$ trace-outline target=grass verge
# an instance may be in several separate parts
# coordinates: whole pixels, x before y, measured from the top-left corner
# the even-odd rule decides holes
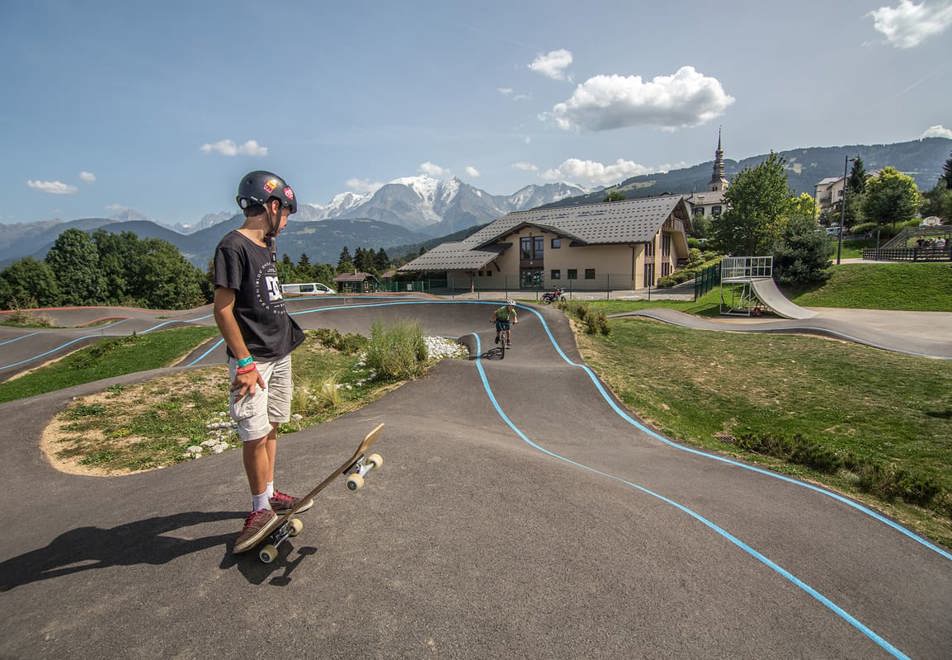
[[[871,505],[949,548],[952,544],[952,364],[892,354],[866,347],[809,337],[739,334],[695,331],[642,319],[612,320],[609,336],[577,333],[583,357],[633,412],[668,436],[693,445],[728,454],[832,488]],[[644,368],[651,365],[664,365],[663,369]]]
[[[44,366],[24,375],[0,384],[0,403],[57,390],[97,380],[170,365],[203,342],[219,334],[216,328],[194,326],[164,330],[142,335],[133,335],[107,339],[76,351],[51,364]]]
[[[794,288],[785,290],[785,294],[795,303],[802,306],[918,311],[952,311],[952,263],[886,263],[880,264],[849,264],[832,267],[830,279],[826,283],[805,288]]]
[[[50,424],[44,437],[46,452],[66,471],[100,475],[118,474],[160,468],[241,445],[228,414],[228,375],[226,367],[222,365],[185,371],[136,385],[120,386],[75,401]],[[280,433],[294,432],[358,409],[400,386],[405,380],[388,376],[372,367],[368,356],[375,345],[373,341],[359,335],[323,329],[306,331],[306,340],[293,354],[293,377],[292,420],[278,429]],[[377,333],[386,338],[393,329],[382,326]],[[395,331],[401,337],[407,338],[407,329]],[[424,366],[428,363],[424,349],[421,362]]]

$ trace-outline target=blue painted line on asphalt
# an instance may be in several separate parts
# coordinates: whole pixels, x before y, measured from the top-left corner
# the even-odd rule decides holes
[[[667,438],[633,418],[618,406],[611,395],[607,392],[593,371],[586,365],[575,363],[563,351],[541,314],[537,310],[518,303],[519,308],[532,313],[538,318],[550,341],[560,357],[569,365],[584,370],[600,394],[618,416],[647,435],[675,449],[714,460],[791,484],[833,499],[882,523],[952,562],[952,553],[947,551],[886,517],[856,502],[831,491],[764,469],[721,456],[682,445]],[[428,304],[467,304],[498,305],[501,301],[483,301],[462,300],[458,301],[399,301],[361,305],[333,306],[300,311],[292,314],[303,314],[334,310],[401,305]]]
[[[898,658],[909,658],[905,654],[849,613],[811,586],[758,551],[709,520],[687,507],[671,499],[640,485],[569,459],[536,443],[514,424],[502,408],[495,397],[482,364],[481,353],[481,341],[478,333],[472,333],[476,340],[476,365],[485,391],[496,411],[503,420],[526,444],[551,457],[597,475],[619,482],[668,504],[689,515],[806,593],[827,608],[892,656]]]
[[[72,340],[33,357],[10,364],[0,366],[0,370],[2,370],[31,362],[56,352],[91,336],[84,336]]]
[[[20,340],[30,337],[40,333],[38,332],[33,332],[28,334],[19,336],[2,342],[0,342],[0,346],[6,345]]]
[[[206,357],[216,349],[224,343],[224,338],[220,338],[220,339],[201,355],[185,366],[194,366]]]

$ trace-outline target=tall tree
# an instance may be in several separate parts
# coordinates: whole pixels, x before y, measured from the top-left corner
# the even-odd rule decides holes
[[[609,191],[603,201],[606,202],[612,202],[623,201],[626,199],[625,195],[621,192],[617,190]]]
[[[849,190],[848,195],[861,195],[865,190],[866,179],[867,175],[861,158],[857,156],[854,160],[848,177],[847,184]]]
[[[176,247],[170,243],[156,238],[151,238],[140,241],[141,250],[138,259],[137,275],[134,281],[134,294],[145,306],[155,309],[187,309],[206,302],[202,285],[203,273],[185,259]]]
[[[59,305],[61,301],[61,291],[53,270],[45,261],[39,261],[29,257],[14,262],[0,274],[0,278],[3,282],[3,297],[0,301],[4,308],[10,308],[36,305],[42,307]]]
[[[783,228],[781,238],[774,254],[774,274],[782,284],[804,284],[826,280],[829,276],[828,269],[831,264],[831,256],[833,252],[833,244],[819,227],[815,218],[816,212],[814,199],[808,194],[804,193],[796,198],[790,198],[788,216]]]
[[[374,265],[379,272],[386,271],[390,266],[390,260],[385,250],[381,247],[374,256]]]
[[[63,293],[65,302],[78,305],[91,305],[103,302],[106,296],[106,283],[100,269],[98,249],[89,234],[77,229],[69,229],[60,234],[47,254],[46,261],[53,270]]]
[[[891,167],[886,167],[879,174],[867,180],[863,212],[867,219],[882,224],[890,224],[911,219],[917,212],[921,202],[921,198],[914,180],[908,176]]]
[[[353,265],[352,261],[353,261],[349,250],[347,246],[344,246],[340,254],[337,266],[337,272],[343,272],[346,270],[351,270]],[[341,267],[346,264],[350,266],[350,268],[343,268]]]
[[[952,155],[950,155],[950,158],[945,161],[943,168],[943,173],[940,178],[940,183],[943,183],[946,189],[952,189]]]
[[[791,195],[785,171],[783,158],[772,151],[766,160],[753,168],[747,168],[738,174],[724,196],[728,208],[712,225],[712,235],[717,246],[725,253],[735,255],[771,255],[781,235],[790,206],[789,199]]]

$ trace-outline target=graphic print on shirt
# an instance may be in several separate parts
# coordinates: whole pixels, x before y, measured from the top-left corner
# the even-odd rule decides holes
[[[274,263],[269,262],[262,265],[256,274],[256,293],[258,304],[263,308],[275,315],[284,315],[287,313]]]

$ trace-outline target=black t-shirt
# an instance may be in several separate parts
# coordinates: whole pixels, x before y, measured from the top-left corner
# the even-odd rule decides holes
[[[216,249],[214,264],[214,286],[236,290],[234,314],[247,348],[255,358],[269,361],[283,358],[304,341],[303,331],[289,315],[282,295],[275,265],[272,261],[269,249],[261,246],[237,231],[232,231],[221,240]],[[234,357],[229,348],[228,355]]]

